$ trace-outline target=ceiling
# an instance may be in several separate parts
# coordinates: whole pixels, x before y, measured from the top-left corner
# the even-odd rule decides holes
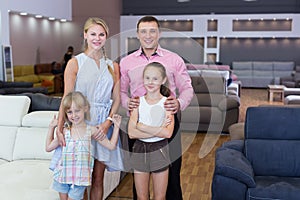
[[[123,0],[123,6],[122,15],[144,15],[148,14],[155,15],[169,15],[192,14],[249,14],[272,13],[300,13],[300,0],[258,0],[249,2],[242,0],[151,0],[147,1],[137,0]],[[181,1],[188,1],[186,2],[179,2]]]

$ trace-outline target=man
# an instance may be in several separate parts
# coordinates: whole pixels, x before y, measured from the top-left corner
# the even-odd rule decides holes
[[[122,106],[126,108],[130,111],[139,105],[139,97],[145,94],[146,91],[143,85],[143,80],[142,75],[144,67],[151,62],[159,62],[165,66],[167,73],[169,85],[172,94],[167,99],[165,103],[165,108],[175,114],[175,125],[173,134],[169,141],[169,148],[171,161],[172,163],[169,169],[169,177],[166,198],[168,200],[182,200],[182,193],[180,183],[181,153],[181,138],[179,130],[179,122],[177,114],[178,111],[183,110],[188,106],[193,96],[193,90],[190,77],[187,72],[185,64],[182,58],[177,54],[162,48],[160,46],[158,42],[160,37],[160,28],[158,20],[154,17],[150,16],[145,16],[138,21],[137,26],[137,34],[140,44],[140,48],[136,51],[121,59],[120,63],[121,79],[121,100]],[[134,143],[129,140],[129,151]],[[179,95],[176,99],[176,90],[178,90]],[[128,95],[128,87],[130,91]],[[134,196],[136,195],[134,191]]]

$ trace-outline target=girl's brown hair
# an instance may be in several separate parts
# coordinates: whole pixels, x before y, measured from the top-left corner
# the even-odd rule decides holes
[[[145,68],[144,67],[143,75],[145,71],[148,67],[154,67],[158,69],[161,73],[163,79],[166,78],[167,78],[166,70],[164,66],[161,63],[157,62],[152,62],[148,64],[147,64]],[[171,95],[171,92],[169,88],[168,87],[168,79],[165,84],[161,85],[160,90],[160,92],[162,95],[167,97]]]

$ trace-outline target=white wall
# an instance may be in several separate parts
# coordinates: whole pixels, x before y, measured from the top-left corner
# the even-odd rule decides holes
[[[12,47],[12,53],[13,57],[14,65],[30,65],[38,63],[49,63],[53,61],[61,61],[62,57],[66,50],[68,45],[72,45],[68,36],[72,37],[74,31],[75,33],[76,28],[72,22],[61,22],[57,20],[53,21],[49,21],[48,19],[37,19],[33,16],[21,16],[15,13],[10,13],[10,43]],[[80,40],[79,35],[76,39]]]
[[[38,14],[48,17],[54,17],[58,19],[63,19],[72,20],[72,0],[27,0],[26,1],[22,0],[1,0],[0,3],[0,45],[11,45],[10,35],[10,19],[8,10],[15,12],[26,12],[33,15]],[[0,63],[0,80],[3,80],[3,75],[2,56],[1,54]],[[14,47],[13,49],[13,57],[14,55]],[[23,30],[20,30],[22,34]],[[25,39],[27,38],[22,38]]]
[[[13,64],[15,65],[34,64],[37,62],[45,62],[60,61],[67,48],[68,44],[74,46],[75,54],[76,54],[82,51],[83,36],[82,32],[84,23],[88,17],[100,17],[106,21],[110,29],[110,38],[120,32],[120,17],[122,9],[122,0],[110,0],[108,4],[106,0],[26,0],[0,0],[0,45],[3,44],[12,44]],[[67,20],[72,16],[72,20],[65,23],[60,23],[58,20],[50,22],[45,19],[35,19],[33,15],[27,16],[21,16],[14,12],[7,14],[8,4],[11,5],[12,10],[32,12],[31,14],[41,13],[45,16],[47,12],[51,12],[49,15],[59,18],[62,13]],[[2,75],[1,56],[0,57],[0,80],[2,79]],[[5,12],[4,20],[1,14],[1,12]],[[112,52],[107,48],[108,54]],[[6,34],[2,38],[1,34]],[[51,7],[50,11],[46,10]],[[25,8],[28,10],[23,10]],[[1,23],[3,21],[6,23]]]

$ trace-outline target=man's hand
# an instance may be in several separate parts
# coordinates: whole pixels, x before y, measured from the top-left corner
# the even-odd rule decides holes
[[[128,110],[131,111],[139,106],[140,100],[138,96],[136,97],[130,98],[128,102]]]
[[[174,97],[173,96],[169,96],[166,100],[164,104],[164,106],[166,110],[171,112],[172,114],[176,114],[180,108],[180,104],[178,100]]]

